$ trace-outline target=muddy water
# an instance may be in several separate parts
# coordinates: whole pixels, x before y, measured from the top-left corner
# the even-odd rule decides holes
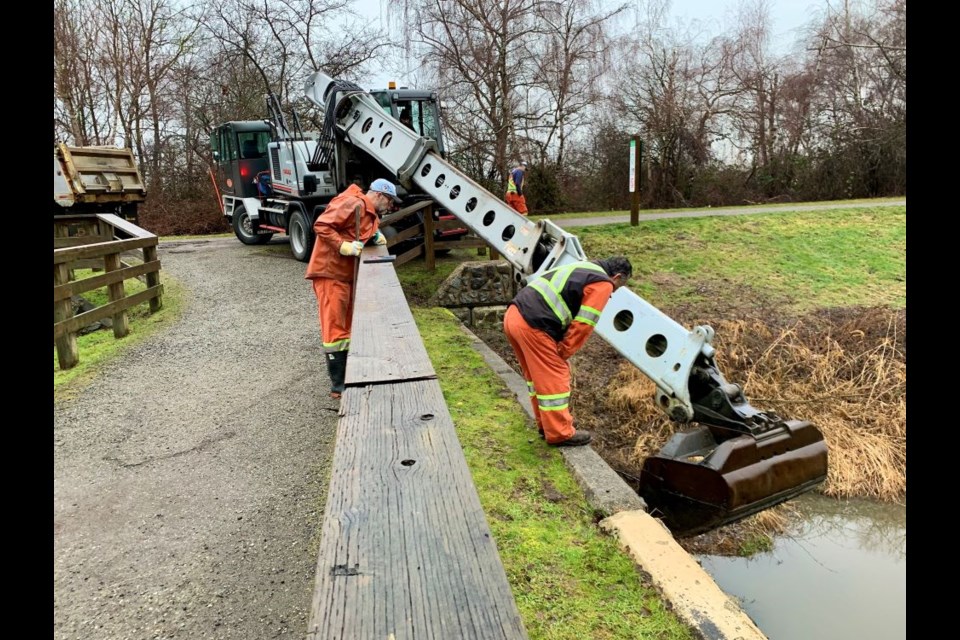
[[[713,556],[699,556],[702,565],[724,591],[739,600],[742,608],[771,640],[856,640],[903,640],[906,636],[906,507],[897,505],[885,505],[864,501],[838,501],[815,495],[805,495],[793,501],[804,518],[796,530],[775,540],[773,550],[748,559]]]

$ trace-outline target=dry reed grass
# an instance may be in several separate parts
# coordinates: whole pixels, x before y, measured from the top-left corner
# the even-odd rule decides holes
[[[728,380],[742,385],[751,406],[787,419],[810,420],[823,434],[829,450],[828,478],[819,490],[834,497],[865,497],[886,501],[900,501],[906,495],[906,388],[905,311],[873,308],[826,311],[778,329],[761,320],[725,320],[715,324],[718,367]],[[653,399],[654,385],[630,363],[623,363],[612,383],[608,401],[621,415],[629,416],[618,432],[636,435],[631,461],[639,467],[645,457],[657,452],[678,427],[657,410]]]

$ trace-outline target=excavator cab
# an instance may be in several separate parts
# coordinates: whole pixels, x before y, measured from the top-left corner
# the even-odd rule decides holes
[[[435,141],[441,156],[445,155],[440,114],[440,105],[437,94],[433,92],[418,90],[412,90],[405,87],[397,88],[392,81],[388,89],[375,90],[370,92],[385,112],[402,122],[417,134]]]
[[[260,195],[255,178],[263,172],[269,172],[268,157],[268,144],[272,138],[269,123],[261,121],[231,121],[218,126],[210,135],[211,150],[217,169],[217,186],[221,193],[241,197],[254,197]]]

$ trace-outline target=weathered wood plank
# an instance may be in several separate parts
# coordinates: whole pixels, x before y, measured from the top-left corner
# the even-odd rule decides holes
[[[396,275],[393,263],[370,264],[362,261],[373,256],[387,254],[385,247],[368,247],[362,254],[355,292],[350,352],[347,361],[345,384],[350,385],[397,381],[436,376]]]
[[[114,228],[114,235],[117,235],[115,231],[120,231],[129,235],[135,238],[156,238],[156,235],[114,214],[96,214],[99,219]]]
[[[424,255],[427,269],[434,272],[436,261],[434,243],[434,227],[433,212],[432,207],[425,210],[423,220]]]
[[[341,403],[341,416],[317,565],[317,580],[308,629],[308,640],[359,638],[407,640],[417,638],[441,640],[523,638],[527,637],[437,380],[416,381],[346,388]]]
[[[119,339],[129,334],[129,324],[126,312],[126,307],[122,304],[126,297],[125,286],[123,281],[111,283],[108,287],[108,296],[112,304],[117,304],[117,312],[112,316],[113,324],[114,337]],[[108,273],[118,271],[122,268],[119,254],[111,254],[105,257],[105,269]]]
[[[60,249],[55,249],[53,258],[54,264],[68,262],[105,255],[111,253],[120,253],[148,246],[156,246],[158,241],[156,236],[142,238],[136,238],[91,244],[86,246]]]
[[[55,335],[55,343],[60,370],[65,370],[73,367],[79,362],[77,337],[75,332],[65,332],[59,336]],[[54,302],[54,324],[67,321],[73,314],[72,304],[69,299]],[[55,289],[59,286],[66,286],[69,279],[69,273],[68,264],[54,264],[54,285]]]
[[[417,236],[423,235],[423,224],[417,224],[396,234],[396,235],[389,239],[388,246],[392,246],[399,243]]]
[[[142,258],[145,264],[150,264],[156,262],[158,265],[158,269],[147,272],[146,277],[146,283],[148,287],[158,287],[160,283],[159,264],[156,246],[148,246],[143,248],[142,253]],[[151,313],[157,313],[162,307],[162,294],[150,299],[150,309]]]
[[[113,237],[97,236],[77,236],[54,238],[54,249],[81,246],[112,241]]]
[[[395,266],[399,266],[420,257],[423,253],[423,245],[418,245],[396,257]]]
[[[54,287],[54,302],[64,299],[123,280],[141,276],[141,275],[159,271],[160,263],[157,259],[153,261],[136,265],[128,266],[119,270],[87,278],[64,285]]]
[[[392,224],[413,214],[427,206],[432,205],[433,201],[428,199],[429,200],[424,200],[387,215],[383,216],[380,222],[381,227],[389,226]]]

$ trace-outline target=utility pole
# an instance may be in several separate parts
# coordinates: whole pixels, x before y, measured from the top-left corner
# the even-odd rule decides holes
[[[639,135],[634,135],[630,142],[630,158],[629,165],[630,167],[629,190],[631,194],[631,226],[637,226],[639,222],[640,189],[641,177],[642,142]]]

